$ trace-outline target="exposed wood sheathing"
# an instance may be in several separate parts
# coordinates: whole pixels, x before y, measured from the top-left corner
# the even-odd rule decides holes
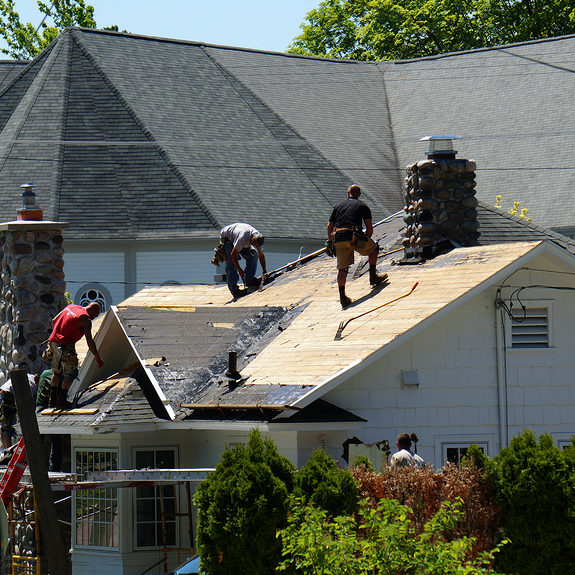
[[[254,338],[253,347],[245,346],[240,369],[242,378],[236,388],[230,387],[226,379],[215,377],[217,369],[195,381],[182,376],[177,382],[164,378],[164,388],[173,401],[177,395],[181,403],[223,407],[251,404],[303,407],[321,395],[322,386],[330,386],[347,372],[406,335],[410,331],[463,298],[538,246],[540,242],[522,242],[457,249],[420,265],[392,265],[402,254],[393,254],[380,260],[379,270],[389,273],[389,285],[371,291],[366,276],[348,282],[347,292],[355,303],[347,309],[341,311],[335,279],[335,260],[322,256],[269,284],[263,292],[254,292],[235,302],[231,301],[226,286],[189,286],[147,289],[126,300],[119,311],[125,319],[144,313],[150,320],[148,327],[156,335],[144,342],[137,332],[132,336],[136,346],[148,350],[148,357],[165,356],[167,364],[175,352],[188,368],[195,364],[204,368],[213,358],[204,348],[209,331],[215,329],[206,323],[207,317],[236,319],[236,329],[220,329],[221,335],[209,338],[210,345],[220,346],[223,355],[243,338],[237,326],[255,314],[267,314],[267,338],[254,326],[251,335],[248,330],[242,335]],[[177,324],[186,325],[185,334],[165,333],[156,319],[169,307]],[[341,340],[333,340],[340,321],[366,313],[346,328]],[[417,281],[419,286],[411,295],[376,310],[381,304],[408,293]],[[291,310],[290,320],[282,327],[283,314],[274,315],[274,310]],[[157,377],[162,366],[152,368]]]

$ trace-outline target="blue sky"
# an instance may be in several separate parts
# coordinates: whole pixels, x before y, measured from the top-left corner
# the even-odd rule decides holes
[[[115,24],[131,33],[188,40],[273,51],[283,51],[291,41],[300,31],[299,27],[308,12],[319,5],[319,0],[142,0],[85,0],[94,7],[96,23],[101,27]],[[31,22],[36,26],[40,23],[42,15],[38,10],[36,0],[15,0],[15,6],[23,22]],[[51,0],[43,0],[48,5]]]

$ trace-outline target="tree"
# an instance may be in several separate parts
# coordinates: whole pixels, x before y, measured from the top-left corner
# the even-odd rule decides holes
[[[310,11],[301,27],[302,31],[288,48],[288,52],[307,55],[364,60],[406,59],[567,34],[575,33],[575,9],[569,0],[351,0],[323,0],[317,9]]]
[[[311,503],[327,511],[331,516],[348,515],[354,512],[358,504],[359,490],[350,472],[339,467],[334,459],[328,456],[322,448],[314,450],[308,462],[298,470],[295,476],[294,496],[303,498],[306,503]]]
[[[0,37],[4,38],[8,48],[2,48],[1,52],[17,59],[32,59],[51,43],[65,27],[76,26],[95,29],[97,27],[94,18],[94,7],[86,4],[84,0],[54,0],[50,5],[38,0],[38,10],[44,15],[40,25],[36,27],[30,22],[22,23],[19,14],[15,8],[15,0],[0,0]],[[105,29],[118,30],[117,25]]]
[[[273,573],[281,557],[281,542],[276,536],[276,532],[287,525],[288,497],[293,488],[294,465],[281,455],[271,440],[263,440],[259,431],[253,430],[246,446],[240,445],[225,451],[218,466],[199,487],[194,497],[194,502],[198,508],[197,548],[202,560],[202,568],[212,575],[259,575],[263,573]]]
[[[492,462],[497,484],[497,501],[501,507],[502,531],[513,542],[504,548],[498,558],[498,564],[505,572],[529,575],[561,575],[571,571],[575,562],[575,479],[575,449],[572,445],[564,449],[555,448],[551,435],[544,434],[537,438],[533,432],[527,430],[522,434],[514,437],[509,444]]]

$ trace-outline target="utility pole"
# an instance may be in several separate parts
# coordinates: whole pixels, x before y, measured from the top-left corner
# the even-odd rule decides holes
[[[14,370],[9,373],[16,402],[18,414],[26,451],[27,461],[35,493],[38,510],[39,526],[42,534],[49,570],[52,575],[71,575],[71,567],[68,555],[69,551],[64,542],[53,499],[44,450],[41,442],[35,410],[35,402],[31,395],[27,372],[23,370]]]

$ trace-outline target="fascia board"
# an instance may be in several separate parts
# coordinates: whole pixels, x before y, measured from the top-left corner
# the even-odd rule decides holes
[[[570,267],[575,267],[575,257],[566,250],[549,240],[542,240],[526,253],[470,289],[465,293],[395,338],[387,344],[364,359],[355,361],[328,378],[300,398],[289,406],[301,409],[324,395],[384,356],[397,347],[421,332],[434,323],[464,304],[489,287],[505,280],[513,272],[517,271],[534,258],[546,252],[550,252],[564,260]]]

